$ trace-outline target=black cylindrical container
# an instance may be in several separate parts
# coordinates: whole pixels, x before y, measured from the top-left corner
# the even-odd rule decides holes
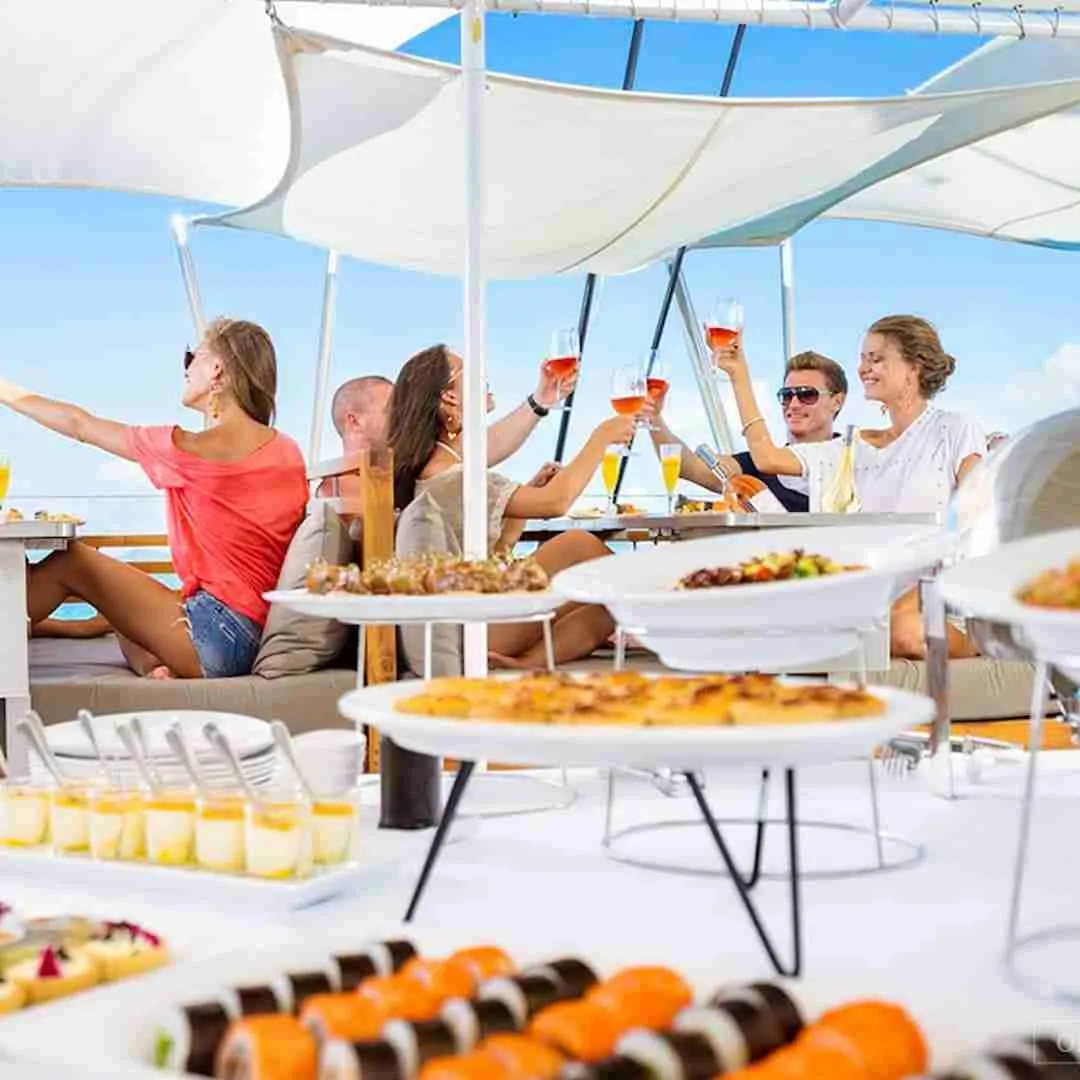
[[[410,830],[428,828],[437,824],[441,811],[441,762],[439,758],[413,752],[397,746],[388,738],[382,737],[379,744],[381,792],[380,828]]]

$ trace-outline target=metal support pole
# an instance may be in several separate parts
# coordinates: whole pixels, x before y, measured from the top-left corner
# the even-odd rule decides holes
[[[783,344],[785,364],[795,353],[794,271],[793,264],[793,245],[792,238],[783,240],[779,247],[782,312]]]
[[[170,227],[176,244],[179,264],[195,332],[196,338],[201,340],[205,333],[207,322],[188,240],[188,220],[181,215],[175,213],[170,220]]]
[[[333,345],[333,335],[337,293],[338,252],[328,250],[325,277],[313,406],[308,459],[309,465],[315,465],[320,459],[322,435],[325,418]]]
[[[483,168],[484,136],[484,98],[486,78],[485,41],[485,0],[465,0],[460,17],[461,64],[464,108],[465,250],[463,301],[464,310],[463,445],[464,468],[463,483],[464,554],[468,558],[486,558],[488,548],[486,424],[486,280],[483,259],[485,180]],[[464,628],[464,675],[475,677],[487,675],[487,626],[475,623]]]
[[[579,347],[583,356],[596,291],[597,275],[590,273],[586,279],[578,321],[578,331]],[[635,77],[644,25],[644,19],[638,19],[634,22],[622,87],[624,91],[632,89]],[[574,393],[567,397],[564,410],[561,415],[554,457],[555,462],[562,463],[574,400]]]
[[[655,327],[646,368],[646,375],[650,374],[654,366],[675,294],[676,282],[680,278],[687,247],[680,247],[670,265],[669,278]],[[746,30],[746,24],[740,23],[736,28],[718,97],[728,97],[734,76]],[[611,498],[614,503],[621,489],[629,459],[625,456],[620,463],[619,474]]]
[[[734,444],[716,377],[706,348],[701,330],[702,324],[698,319],[683,275],[679,274],[676,280],[675,299],[682,323],[686,347],[710,427],[714,445],[718,447],[726,454],[734,454]],[[672,265],[669,261],[669,273]]]

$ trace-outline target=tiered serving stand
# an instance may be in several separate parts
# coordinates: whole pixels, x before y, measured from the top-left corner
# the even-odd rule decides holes
[[[341,700],[343,714],[376,727],[398,744],[417,752],[451,756],[462,762],[404,918],[413,918],[477,761],[487,758],[520,765],[553,764],[654,769],[668,767],[682,774],[729,876],[774,969],[781,975],[799,975],[803,963],[796,770],[801,766],[872,758],[874,749],[892,737],[931,718],[934,706],[929,698],[895,690],[875,689],[888,705],[884,716],[823,724],[683,729],[545,725],[470,721],[397,713],[396,702],[417,692],[416,685],[390,684],[355,690]],[[684,573],[707,566],[729,565],[762,552],[762,537],[753,534],[688,542],[673,550],[645,550],[577,566],[554,579],[553,590],[565,599],[606,605],[620,627],[630,627],[669,667],[694,671],[777,670],[850,653],[887,613],[892,599],[915,584],[919,571],[942,558],[942,538],[939,529],[849,526],[832,530],[785,530],[783,549],[805,548],[866,569],[839,575],[726,590],[676,591],[673,586]],[[756,872],[741,872],[706,798],[698,770],[707,765],[746,766],[783,772],[791,923],[791,960],[784,963],[750,893],[760,876],[760,843],[766,821],[759,814]]]
[[[366,628],[380,626],[421,626],[423,630],[423,677],[427,679],[433,676],[433,637],[435,627],[441,625],[463,626],[480,624],[537,622],[541,624],[548,670],[555,669],[552,623],[563,598],[551,591],[486,594],[401,595],[377,596],[336,593],[321,595],[302,589],[268,592],[265,599],[306,615],[334,620],[359,627],[358,685],[363,685]],[[564,809],[574,803],[577,795],[564,774],[558,784],[538,777],[509,773],[483,772],[487,783],[530,785],[534,796],[526,801],[513,801],[464,810],[462,817],[490,817]]]
[[[1021,958],[1027,953],[1080,941],[1080,925],[1058,925],[1020,934],[1020,917],[1031,842],[1040,744],[1054,669],[1074,682],[1080,682],[1080,611],[1031,607],[1015,599],[1018,590],[1046,569],[1061,568],[1080,558],[1080,529],[1068,529],[1006,544],[987,555],[967,560],[941,575],[942,594],[949,607],[960,614],[1010,627],[1037,664],[1031,703],[1029,751],[1003,958],[1004,973],[1011,983],[1036,997],[1074,1006],[1080,1005],[1080,986],[1064,984],[1020,966]]]

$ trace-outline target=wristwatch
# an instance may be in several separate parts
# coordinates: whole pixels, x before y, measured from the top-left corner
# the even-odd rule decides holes
[[[527,403],[536,416],[541,418],[545,417],[549,414],[550,410],[538,403],[531,392],[527,397]]]

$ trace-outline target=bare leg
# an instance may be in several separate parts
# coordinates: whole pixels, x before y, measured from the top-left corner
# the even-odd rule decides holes
[[[579,563],[612,554],[609,548],[594,535],[581,531],[571,531],[563,534],[541,545],[533,555],[550,577],[562,570]],[[509,623],[492,625],[489,630],[489,648],[495,660],[518,658],[534,647],[542,650],[542,626],[538,623]],[[559,623],[570,611],[583,605],[564,605],[554,625],[557,636]],[[556,658],[558,659],[559,645],[556,635]]]
[[[46,618],[71,595],[77,596],[97,609],[117,632],[156,657],[180,678],[201,678],[201,666],[194,648],[179,598],[162,583],[142,572],[76,541],[62,551],[54,552],[31,568],[28,586],[28,615],[34,625]]]
[[[917,590],[903,595],[894,605],[891,614],[891,629],[890,652],[893,657],[920,660],[926,659],[926,644]],[[952,625],[947,625],[948,654],[951,659],[977,657],[979,653],[968,637]]]
[[[167,666],[163,665],[158,657],[134,642],[122,635],[117,635],[119,646],[130,668],[137,674],[144,677],[159,678],[173,677]]]
[[[554,660],[557,665],[588,657],[610,638],[615,628],[614,621],[604,606],[577,604],[566,606],[573,609],[560,614],[553,623]],[[492,666],[503,666],[534,670],[546,669],[547,661],[542,641],[528,648],[516,658],[492,657],[495,662]]]
[[[59,619],[47,618],[31,627],[31,637],[38,638],[90,639],[104,636],[111,632],[111,626],[105,618],[99,614],[87,619]]]

